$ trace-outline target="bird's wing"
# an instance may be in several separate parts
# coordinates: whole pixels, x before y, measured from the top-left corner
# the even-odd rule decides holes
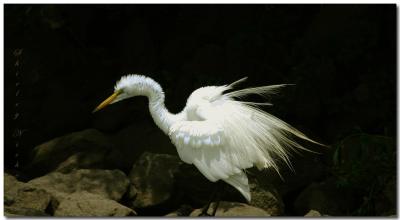
[[[205,119],[201,121],[184,121],[174,124],[170,129],[170,136],[175,145],[182,160],[187,163],[194,164],[209,180],[214,181],[221,179],[236,187],[246,198],[250,198],[246,175],[243,173],[243,169],[249,168],[254,165],[261,169],[269,167],[273,167],[279,173],[278,167],[273,156],[280,158],[291,167],[289,159],[289,150],[298,148],[308,150],[293,140],[294,136],[314,143],[318,143],[310,139],[302,133],[281,120],[268,113],[256,107],[261,103],[246,102],[235,100],[249,94],[266,95],[275,93],[277,89],[286,85],[279,85],[249,88],[222,94],[222,92],[232,88],[232,84],[221,89],[221,94],[215,96],[208,105],[199,106],[196,111],[198,118]]]

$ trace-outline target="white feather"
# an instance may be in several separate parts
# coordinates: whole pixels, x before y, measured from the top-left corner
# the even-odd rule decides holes
[[[230,176],[226,179],[224,181],[235,187],[246,199],[248,201],[252,200],[251,199],[251,197],[250,188],[248,183],[248,179],[246,175],[243,171],[240,172],[234,175]]]

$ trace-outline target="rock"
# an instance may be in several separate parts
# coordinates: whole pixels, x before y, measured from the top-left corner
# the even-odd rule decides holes
[[[6,207],[6,212],[12,215],[27,216],[41,216],[46,215],[46,210],[52,200],[52,197],[49,193],[42,189],[37,188],[25,183],[19,181],[14,177],[8,174],[5,174],[5,198],[4,203]]]
[[[54,216],[63,217],[100,217],[115,216],[119,217],[128,216],[132,216],[137,215],[135,211],[116,202],[112,200],[104,198],[103,196],[98,195],[87,192],[80,192],[76,193],[69,194],[64,200],[61,201],[59,205],[55,211]]]
[[[128,117],[134,117],[135,119],[130,125],[125,127],[114,134],[110,134],[110,139],[115,145],[122,154],[122,163],[125,169],[129,171],[134,163],[139,160],[143,153],[148,152],[158,154],[162,154],[177,155],[176,147],[172,144],[168,136],[163,133],[155,124],[148,111],[148,104],[146,99],[144,109],[146,110],[146,114],[129,115]],[[135,100],[129,100],[133,102],[128,104],[132,105],[136,105]],[[142,122],[143,118],[147,118],[149,119]]]
[[[193,210],[193,208],[191,206],[187,205],[182,205],[179,209],[170,213],[164,216],[171,217],[187,216],[191,215],[190,214]]]
[[[5,211],[7,215],[30,216],[39,216],[48,215],[46,212],[51,204],[50,210],[56,210],[56,215],[61,216],[121,216],[136,215],[134,211],[113,201],[121,199],[128,187],[129,181],[123,172],[116,170],[90,170],[82,169],[66,174],[58,172],[53,172],[47,175],[32,180],[27,183],[22,183],[18,181],[13,177],[9,175],[5,175],[5,183],[6,193],[11,201],[7,204]],[[11,184],[15,184],[13,188]]]
[[[168,217],[176,217],[180,216],[178,212],[176,211],[170,213],[164,216]]]
[[[368,205],[370,203],[374,204],[373,207],[373,213],[377,216],[386,216],[391,214],[396,213],[396,180],[396,176],[391,177],[393,178],[387,179],[387,183],[383,183],[382,191],[377,192],[374,196],[364,196],[364,206]]]
[[[4,211],[4,216],[7,217],[18,217],[22,215],[10,213],[6,211]]]
[[[281,176],[273,169],[269,168],[261,171],[259,171],[253,168],[251,171],[254,175],[259,183],[268,187],[271,185],[278,190],[279,193],[282,198],[285,198],[293,193],[298,193],[298,191],[309,185],[313,182],[317,182],[324,178],[326,174],[327,166],[322,162],[323,158],[322,155],[302,151],[301,156],[297,154],[293,154],[291,158],[291,164],[295,170],[290,169],[287,165],[282,163],[279,171]],[[317,152],[321,152],[320,150],[316,150]],[[304,146],[308,148],[308,146]]]
[[[7,173],[5,173],[4,176],[4,193],[5,205],[10,205],[15,202],[19,189],[20,189],[26,184],[24,183],[19,181],[13,176]]]
[[[379,200],[375,202],[376,206],[375,207],[376,213],[379,215],[386,215],[394,213],[396,213],[396,186],[397,185],[396,180],[396,176],[394,176],[389,180],[388,180],[383,190],[383,192],[382,197],[385,198],[380,201]]]
[[[304,215],[310,210],[314,210],[324,214],[335,216],[340,216],[347,215],[353,211],[359,203],[357,195],[352,189],[346,188],[338,187],[334,178],[331,178],[323,182],[318,183],[314,183],[309,186],[303,190],[297,198],[294,203],[294,207],[296,214],[300,215]]]
[[[277,190],[270,184],[266,185],[266,184],[262,185],[258,184],[258,182],[254,180],[250,179],[251,200],[249,204],[249,205],[263,209],[268,212],[271,216],[275,216],[282,215],[284,212],[284,204]]]
[[[215,216],[218,217],[246,217],[267,216],[271,216],[271,214],[266,211],[262,209],[245,204],[244,203],[230,202],[221,201],[216,212]],[[191,217],[195,217],[199,216],[202,210],[201,208],[193,211],[190,215]],[[209,208],[207,213],[211,215],[213,211],[216,204],[217,203],[212,203]]]
[[[334,147],[333,160],[335,170],[337,170],[348,175],[347,181],[350,185],[354,185],[360,188],[368,189],[374,181],[380,180],[386,183],[385,179],[396,175],[395,171],[396,163],[395,164],[396,158],[396,144],[395,139],[390,137],[364,134],[359,134],[355,135],[351,135],[343,139]],[[339,176],[340,176],[340,173],[334,173]]]
[[[10,206],[5,206],[4,208],[4,212],[5,216],[10,217],[16,217],[20,216],[27,217],[48,216],[50,215],[46,213],[35,209],[34,209],[19,207],[13,207],[15,206],[8,207]]]
[[[385,196],[390,202],[393,206],[393,208],[395,208],[396,200],[396,178],[395,176],[392,178],[386,183],[383,193]]]
[[[384,216],[393,212],[396,208],[395,200],[396,190],[395,184],[396,170],[396,142],[394,138],[385,136],[371,135],[362,133],[360,134],[350,135],[339,142],[333,147],[334,151],[332,156],[333,160],[333,175],[337,177],[339,185],[343,188],[352,188],[352,191],[359,191],[360,204],[356,211],[357,215],[375,215]]]
[[[79,152],[72,155],[60,164],[59,164],[55,170],[64,173],[68,173],[74,170],[78,169],[99,168],[109,168],[107,169],[118,167],[123,167],[119,163],[123,156],[119,151],[115,150],[107,151],[109,150],[99,150],[97,151]]]
[[[175,174],[178,170],[178,166],[182,163],[178,157],[166,154],[156,154],[145,152],[133,166],[129,176],[130,182],[131,182],[129,198],[133,200],[132,203],[133,207],[141,208],[158,205],[169,200],[172,195],[174,188],[174,178]]]
[[[35,176],[40,176],[57,169],[64,171],[81,168],[106,168],[110,169],[117,168],[119,162],[118,158],[110,159],[107,160],[107,155],[114,155],[115,148],[105,135],[94,129],[89,129],[77,132],[76,132],[60,137],[54,139],[37,146],[33,150],[31,163],[29,165],[27,172]]]
[[[321,217],[322,216],[318,211],[314,210],[310,210],[306,215],[303,216],[308,217]]]
[[[29,181],[28,184],[45,190],[54,196],[57,200],[59,202],[69,194],[85,191],[102,196],[105,198],[115,200],[117,201],[121,199],[124,194],[127,190],[129,183],[129,181],[124,173],[119,170],[96,170],[82,169],[80,170],[76,170],[70,173],[66,174],[58,172],[53,172],[47,175]]]
[[[47,192],[45,190],[33,187],[32,187],[27,184],[27,185],[23,187],[19,190],[14,202],[11,206],[21,208],[28,209],[37,210],[44,213],[46,209],[49,205],[52,200],[52,196]]]
[[[65,173],[78,169],[115,169],[126,170],[130,169],[132,165],[141,155],[145,151],[177,155],[176,149],[164,133],[156,127],[148,112],[147,111],[145,116],[138,116],[133,118],[132,124],[123,128],[114,133],[108,133],[106,134],[94,129],[89,129],[73,133],[53,139],[34,148],[32,155],[32,161],[26,171],[35,177],[44,175],[52,171],[57,171]],[[139,118],[150,118],[144,122]],[[151,140],[142,136],[147,136],[152,137]],[[147,110],[148,106],[143,106]]]

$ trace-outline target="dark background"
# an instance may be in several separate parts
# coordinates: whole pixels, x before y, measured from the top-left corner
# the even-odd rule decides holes
[[[104,133],[118,137],[122,148],[129,148],[134,142],[135,150],[142,151],[145,145],[166,145],[170,142],[156,127],[149,116],[146,99],[138,97],[114,105],[96,114],[90,113],[102,100],[112,93],[115,82],[123,75],[133,73],[150,76],[161,84],[166,94],[166,105],[171,112],[177,113],[183,108],[190,93],[200,86],[227,84],[245,76],[250,77],[243,87],[285,83],[297,84],[282,90],[280,94],[272,98],[273,106],[265,109],[318,141],[333,146],[349,135],[358,134],[380,135],[395,138],[396,132],[396,5],[235,5],[5,5],[4,35],[5,39],[5,168],[31,175],[25,168],[29,163],[30,153],[35,146],[59,136],[89,128],[94,128]],[[175,153],[173,147],[167,146],[164,152]],[[15,130],[23,130],[21,136]]]

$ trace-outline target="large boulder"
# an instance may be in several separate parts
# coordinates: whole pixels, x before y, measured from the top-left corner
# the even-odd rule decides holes
[[[7,173],[5,173],[4,176],[4,201],[5,205],[8,205],[8,203],[10,204],[14,202],[18,194],[19,189],[20,189],[26,184],[24,183],[19,181],[13,176]]]
[[[96,168],[111,169],[121,167],[123,167],[122,163],[120,163],[123,157],[122,153],[117,150],[94,150],[92,151],[80,152],[73,154],[55,168],[55,172],[56,171],[64,173],[68,173],[74,170],[81,169]]]
[[[333,216],[338,216],[349,215],[356,207],[356,205],[360,203],[357,196],[356,192],[348,188],[344,188],[337,185],[337,179],[331,178],[323,182],[318,183],[314,183],[309,186],[303,190],[295,201],[294,206],[296,214],[304,216],[309,210],[314,210],[320,213],[327,214]]]
[[[146,152],[150,152],[156,154],[168,154],[178,156],[177,153],[176,148],[171,142],[168,136],[163,133],[155,124],[153,120],[150,116],[145,116],[141,114],[136,115],[130,116],[137,119],[137,120],[115,133],[108,134],[111,140],[122,154],[123,155],[122,160],[125,169],[129,170],[136,161],[140,158],[142,154]],[[142,122],[137,118],[149,117],[149,119]],[[145,110],[148,111],[147,99],[146,104]],[[149,115],[149,112],[145,115]]]
[[[31,161],[27,167],[26,172],[35,177],[41,176],[53,171],[57,171],[65,173],[78,169],[113,169],[128,170],[131,166],[140,156],[145,151],[177,155],[176,150],[167,136],[160,130],[156,126],[151,118],[143,122],[135,123],[124,127],[114,133],[107,131],[109,133],[104,133],[94,129],[88,129],[81,131],[71,133],[64,136],[58,137],[37,146],[33,150],[31,154]]]
[[[215,214],[216,217],[252,217],[267,216],[271,216],[271,214],[266,211],[262,209],[245,204],[244,203],[230,202],[221,201],[218,206],[218,208]],[[200,215],[202,211],[202,208],[193,211],[190,215],[192,217],[196,217]],[[216,203],[211,203],[210,207],[207,211],[207,213],[211,215],[214,210]]]
[[[180,208],[174,211],[169,213],[166,215],[164,216],[169,217],[174,217],[185,216],[189,216],[192,212],[194,210],[191,206],[184,204],[180,206]]]
[[[89,129],[77,132],[56,138],[37,146],[33,149],[31,162],[26,170],[33,176],[40,176],[52,171],[59,170],[65,172],[67,172],[73,169],[89,168],[113,169],[122,166],[119,164],[121,160],[114,146],[107,136],[100,132],[94,129]],[[110,157],[112,156],[117,156],[114,158]]]
[[[49,193],[42,189],[37,188],[25,183],[19,181],[14,177],[8,174],[5,174],[4,196],[4,200],[5,210],[6,216],[11,216],[15,215],[20,216],[44,216],[49,214],[46,213],[47,209],[52,201],[53,197]]]
[[[266,184],[262,185],[258,183],[255,179],[249,179],[250,183],[251,199],[249,205],[260,208],[266,211],[272,216],[278,216],[283,214],[284,212],[284,204],[281,197],[278,192],[273,185],[269,184],[268,185]]]
[[[137,213],[133,210],[120,204],[113,200],[104,198],[103,196],[98,195],[87,192],[80,192],[76,193],[73,193],[65,197],[60,203],[55,211],[54,216],[63,217],[101,217],[114,216],[116,217],[133,216]]]
[[[174,178],[180,164],[182,163],[178,157],[166,154],[156,154],[145,152],[132,167],[129,177],[131,183],[130,188],[129,198],[132,199],[132,206],[136,208],[143,208],[158,205],[169,200],[173,194],[174,188]]]
[[[9,206],[5,206],[4,209],[4,215],[7,217],[31,217],[44,216],[48,216],[50,215],[42,211],[34,209],[19,207]]]
[[[376,213],[381,214],[379,215],[390,214],[395,214],[396,212],[396,185],[397,185],[396,181],[396,177],[395,176],[389,180],[386,184],[383,191],[384,202],[380,203],[381,204],[385,206],[385,207],[376,207]]]
[[[34,187],[31,187],[31,186],[27,184],[19,190],[12,205],[10,206],[36,210],[43,212],[46,210],[52,200],[52,196],[47,192],[45,190]]]
[[[332,155],[333,169],[332,167],[333,175],[337,178],[336,183],[343,188],[352,188],[352,191],[359,191],[360,203],[355,213],[358,215],[370,215],[385,216],[393,213],[396,209],[395,197],[396,187],[396,142],[394,138],[385,136],[375,135],[370,135],[362,133],[348,136],[333,146],[334,151]]]
[[[96,170],[82,169],[80,170],[76,170],[70,173],[66,174],[58,172],[53,172],[47,175],[29,181],[28,184],[43,189],[51,194],[60,202],[69,194],[84,191],[103,196],[105,198],[119,201],[127,190],[129,184],[129,180],[123,172],[119,170]]]
[[[318,154],[309,152],[302,151],[301,154],[293,154],[291,158],[290,157],[290,162],[293,168],[291,168],[286,164],[280,161],[279,168],[279,173],[275,170],[271,168],[265,169],[260,171],[253,168],[250,170],[261,185],[273,185],[277,189],[282,198],[288,197],[314,182],[319,181],[325,177],[328,168],[326,164],[323,162],[325,158],[322,154]],[[327,150],[324,148],[314,149],[309,146],[305,146],[309,149],[315,150],[317,152],[321,153]]]
[[[321,213],[317,212],[319,211],[314,210],[310,210],[307,214],[304,215],[304,217],[321,217],[322,216]]]
[[[82,169],[66,174],[58,172],[53,172],[47,175],[32,180],[27,183],[20,182],[14,177],[5,173],[5,210],[6,216],[43,216],[47,215],[66,216],[126,216],[137,215],[133,210],[118,203],[116,201],[120,200],[127,190],[129,184],[129,180],[124,173],[118,170],[92,170]]]

